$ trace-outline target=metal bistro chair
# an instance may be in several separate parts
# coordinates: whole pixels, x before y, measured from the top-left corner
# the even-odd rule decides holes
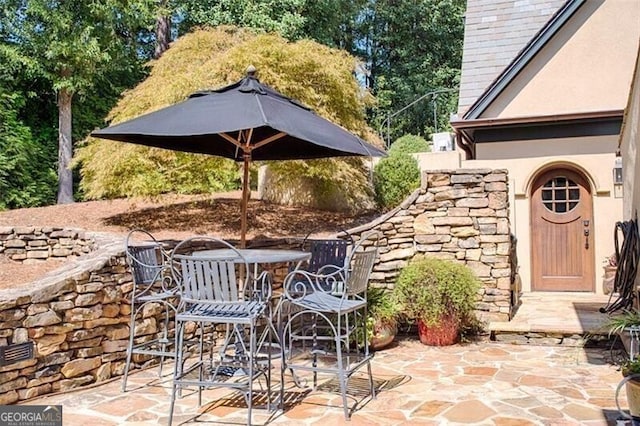
[[[324,272],[315,274],[304,270],[292,271],[285,279],[283,297],[286,303],[290,303],[293,307],[286,319],[278,321],[284,324],[281,333],[282,344],[281,391],[281,404],[284,404],[284,376],[287,370],[292,372],[296,385],[302,383],[297,376],[298,371],[313,372],[313,388],[317,388],[317,373],[327,373],[337,376],[343,404],[345,419],[349,420],[351,411],[347,402],[347,386],[349,378],[363,366],[367,366],[369,389],[369,394],[375,399],[375,391],[370,362],[373,355],[369,351],[366,329],[367,307],[367,290],[369,278],[377,256],[377,235],[370,234],[363,237],[353,248],[343,267],[319,268]],[[304,323],[310,325],[310,331],[300,332],[297,320],[303,316],[310,316],[311,320]],[[310,349],[306,346],[311,341]]]
[[[134,229],[126,236],[125,247],[127,260],[131,268],[133,287],[131,293],[131,316],[126,361],[121,391],[125,392],[132,356],[136,354],[160,357],[159,368],[160,377],[165,357],[175,358],[174,340],[169,338],[169,321],[175,316],[178,302],[177,291],[170,268],[169,257],[162,244],[155,239],[151,233],[141,229]],[[143,336],[136,336],[136,319],[141,319],[159,305],[164,311],[164,317],[159,331],[153,339]]]
[[[325,272],[331,277],[331,273],[343,268],[347,258],[348,248],[354,245],[354,241],[351,235],[344,231],[342,231],[347,237],[347,239],[319,239],[311,238],[313,231],[307,234],[300,245],[300,249],[311,254],[309,261],[304,265],[299,268],[310,273],[323,275]],[[306,333],[310,328],[308,319],[304,314],[296,317],[299,323],[291,329],[291,333]],[[288,316],[301,308],[287,302],[286,299],[281,299],[276,311],[276,316],[279,309],[287,309]],[[326,280],[319,280],[316,284],[324,290],[331,290],[331,286],[335,285],[335,281],[330,278]],[[292,272],[298,268],[291,266],[289,272]]]
[[[226,387],[243,392],[248,409],[247,424],[251,424],[254,393],[253,382],[264,376],[266,382],[267,408],[271,407],[270,393],[271,379],[270,375],[271,353],[261,356],[258,350],[259,326],[270,320],[268,307],[270,294],[269,280],[253,280],[251,273],[251,268],[240,252],[227,242],[213,237],[194,237],[181,242],[174,250],[171,258],[180,272],[176,277],[183,307],[176,316],[176,336],[177,358],[175,366],[169,418],[169,426],[172,421],[177,390],[190,385],[198,388],[199,405],[202,405],[202,388]],[[186,368],[187,348],[185,344],[185,326],[186,322],[194,322],[200,326],[200,347],[198,359]],[[225,248],[227,254],[217,255],[192,253],[180,254],[195,241]],[[204,357],[204,326],[213,326],[214,342],[209,349],[208,358]]]

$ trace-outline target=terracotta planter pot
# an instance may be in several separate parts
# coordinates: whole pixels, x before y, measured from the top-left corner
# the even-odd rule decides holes
[[[448,316],[442,318],[440,322],[435,326],[428,326],[419,319],[417,323],[420,340],[423,344],[433,346],[446,346],[456,344],[459,339],[459,325],[457,321]]]
[[[391,344],[395,337],[397,333],[397,325],[391,325],[379,322],[376,322],[374,325],[373,337],[371,338],[370,345],[371,350],[379,350],[384,348]]]
[[[633,374],[623,378],[623,379],[618,385],[615,395],[615,400],[619,413],[625,418],[633,420],[633,425],[640,421],[640,374]],[[618,400],[620,391],[624,384],[626,392],[630,415],[621,409]]]

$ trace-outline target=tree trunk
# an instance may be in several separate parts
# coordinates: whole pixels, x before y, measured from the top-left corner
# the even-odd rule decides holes
[[[70,164],[72,157],[72,101],[73,93],[67,89],[61,89],[58,93],[59,127],[58,132],[59,138],[58,161],[58,191],[57,204],[66,204],[74,202],[73,195],[73,183],[72,172],[70,168]]]
[[[171,20],[170,16],[157,16],[155,26],[156,41],[154,54],[154,58],[156,59],[160,58],[163,53],[169,48],[170,38],[171,24]]]

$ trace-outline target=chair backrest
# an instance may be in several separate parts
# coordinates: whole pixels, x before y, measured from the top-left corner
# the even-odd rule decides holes
[[[377,248],[367,248],[366,250],[353,253],[351,257],[351,264],[347,279],[346,291],[348,295],[352,295],[361,294],[366,292],[369,280],[377,255]]]
[[[161,243],[156,240],[149,232],[139,229],[133,229],[127,236],[125,243],[125,249],[128,262],[131,267],[134,283],[139,286],[147,286],[163,279],[163,271],[167,265],[166,261],[167,259]]]
[[[308,264],[305,268],[308,272],[317,273],[320,268],[327,265],[333,265],[337,267],[342,267],[345,263],[347,256],[347,250],[350,242],[346,240],[327,240],[307,240],[303,248],[305,251],[309,251],[311,254]]]
[[[326,266],[331,265],[339,268],[343,268],[348,255],[348,247],[354,245],[354,241],[351,235],[346,230],[340,229],[345,238],[336,238],[332,239],[320,238],[318,239],[310,238],[314,231],[308,233],[303,240],[301,245],[301,249],[311,253],[310,259],[304,269],[311,273],[318,273],[320,269]]]
[[[171,262],[176,265],[180,273],[174,272],[175,279],[178,283],[181,300],[188,303],[193,302],[238,302],[244,300],[244,295],[240,287],[240,279],[247,283],[251,282],[249,265],[240,252],[230,244],[223,240],[211,237],[194,237],[183,241],[177,245],[171,257]],[[182,253],[183,248],[197,241],[202,242],[213,243],[224,247],[224,253],[214,255],[200,254],[196,252],[188,254]]]
[[[347,295],[351,295],[366,294],[369,279],[378,254],[378,250],[377,246],[378,240],[378,233],[369,233],[362,236],[359,242],[354,246],[352,251],[348,260],[348,265],[346,285],[346,291]],[[369,240],[370,245],[363,245]]]

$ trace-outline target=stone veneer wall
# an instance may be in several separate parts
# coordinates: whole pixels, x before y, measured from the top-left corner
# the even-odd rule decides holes
[[[378,231],[383,235],[379,241],[380,256],[371,276],[372,285],[391,288],[401,269],[416,255],[426,255],[463,262],[474,271],[483,283],[483,287],[478,297],[477,312],[480,319],[486,321],[506,321],[510,319],[512,308],[512,269],[510,227],[508,209],[507,170],[473,169],[437,170],[423,172],[422,185],[396,209],[370,223],[347,231],[357,237],[369,231]]]
[[[68,260],[58,269],[47,274],[41,279],[24,286],[2,290],[0,294],[0,346],[34,341],[34,358],[0,367],[0,404],[7,404],[52,392],[60,391],[103,380],[122,373],[129,326],[130,312],[127,296],[132,287],[131,277],[125,262],[122,238],[98,234],[86,234],[85,241],[91,241],[99,248],[84,256]],[[156,331],[154,313],[150,315],[139,323],[141,334],[149,335]]]
[[[51,258],[61,259],[79,256],[89,253],[95,248],[95,241],[82,230],[67,229],[52,227],[0,227],[0,254],[14,261],[25,263],[36,263]]]

